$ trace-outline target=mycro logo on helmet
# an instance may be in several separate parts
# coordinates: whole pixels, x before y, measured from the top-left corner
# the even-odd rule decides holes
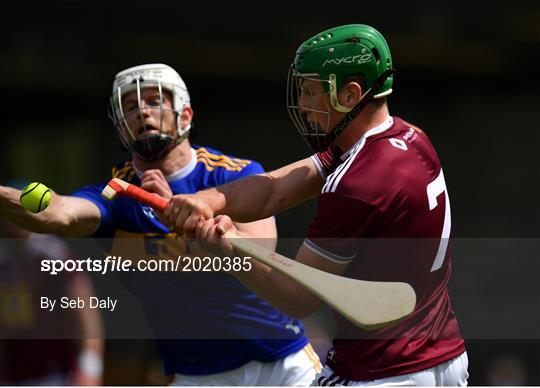
[[[365,54],[345,57],[333,59],[328,59],[323,62],[322,67],[324,67],[328,64],[338,65],[345,64],[353,64],[355,63],[359,65],[370,61],[372,56],[371,52]]]

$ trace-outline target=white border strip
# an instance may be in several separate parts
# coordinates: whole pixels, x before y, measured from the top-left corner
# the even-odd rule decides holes
[[[345,257],[337,255],[323,249],[315,244],[310,240],[307,237],[302,244],[315,253],[335,263],[344,264],[350,263],[355,256],[355,254],[349,257]]]
[[[325,170],[317,154],[315,154],[310,157],[318,171],[319,175],[321,176],[324,181],[326,181],[327,177],[326,171]]]

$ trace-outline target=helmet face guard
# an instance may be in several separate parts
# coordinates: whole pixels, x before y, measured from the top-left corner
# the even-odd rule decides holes
[[[287,91],[287,107],[294,124],[306,141],[317,151],[326,148],[339,134],[345,127],[341,124],[348,123],[372,100],[385,97],[392,92],[393,77],[392,62],[389,48],[383,36],[372,27],[360,24],[353,24],[336,27],[322,32],[312,37],[300,45],[297,52],[289,73]],[[313,127],[306,118],[306,107],[299,104],[304,102],[304,96],[300,102],[302,79],[316,79],[321,82],[331,106],[326,113],[329,117],[330,109],[347,114],[342,122],[333,128],[325,128],[323,132],[319,127]],[[363,80],[363,97],[356,107],[347,107],[340,104],[337,97],[338,93],[348,76],[354,76]],[[338,133],[334,130],[340,126]]]
[[[309,81],[325,83],[329,81],[321,81],[318,74],[299,74],[291,65],[287,80],[287,107],[289,115],[294,125],[300,134],[310,147],[316,150],[321,150],[325,149],[330,145],[331,141],[327,134],[329,130],[329,110],[316,109],[311,97],[316,93],[304,82]],[[309,113],[313,116],[317,116],[318,120],[308,120]]]
[[[117,74],[115,78],[109,105],[109,116],[116,128],[123,146],[145,160],[156,160],[162,157],[169,151],[189,136],[190,125],[182,126],[181,118],[184,108],[189,105],[189,95],[183,81],[175,70],[166,65],[160,64],[148,64],[127,69]],[[159,104],[142,105],[141,90],[154,87],[159,93]],[[159,110],[159,128],[148,128],[144,123],[143,115],[150,110]],[[136,92],[137,108],[124,112],[124,100],[125,94]],[[133,115],[139,115],[144,131],[138,135],[136,130],[128,122],[127,117]],[[176,133],[165,127],[164,117],[174,115],[174,121],[176,128]],[[172,99],[172,108],[164,106],[164,95],[167,91],[171,93]]]

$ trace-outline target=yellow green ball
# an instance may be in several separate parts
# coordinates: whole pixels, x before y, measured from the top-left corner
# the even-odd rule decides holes
[[[47,208],[50,202],[51,198],[51,192],[49,188],[43,184],[38,182],[32,182],[25,187],[21,192],[20,197],[20,202],[23,207],[28,211],[33,213],[37,213],[42,211]]]

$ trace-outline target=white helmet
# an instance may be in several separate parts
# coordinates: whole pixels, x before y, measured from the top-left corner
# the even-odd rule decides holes
[[[175,146],[188,137],[191,124],[182,127],[182,115],[184,108],[190,104],[189,94],[186,85],[178,73],[168,65],[162,64],[146,64],[129,68],[118,73],[114,79],[112,93],[109,106],[109,116],[116,128],[123,145],[146,160],[152,160],[159,159]],[[164,132],[160,125],[159,134],[143,134],[137,137],[132,129],[126,121],[122,106],[122,99],[125,94],[136,91],[139,109],[140,112],[141,103],[140,94],[142,89],[151,87],[159,89],[161,105],[159,109],[163,111],[171,109],[163,108],[163,89],[172,93],[173,111],[176,115],[176,126],[178,135],[176,142],[170,134]]]

